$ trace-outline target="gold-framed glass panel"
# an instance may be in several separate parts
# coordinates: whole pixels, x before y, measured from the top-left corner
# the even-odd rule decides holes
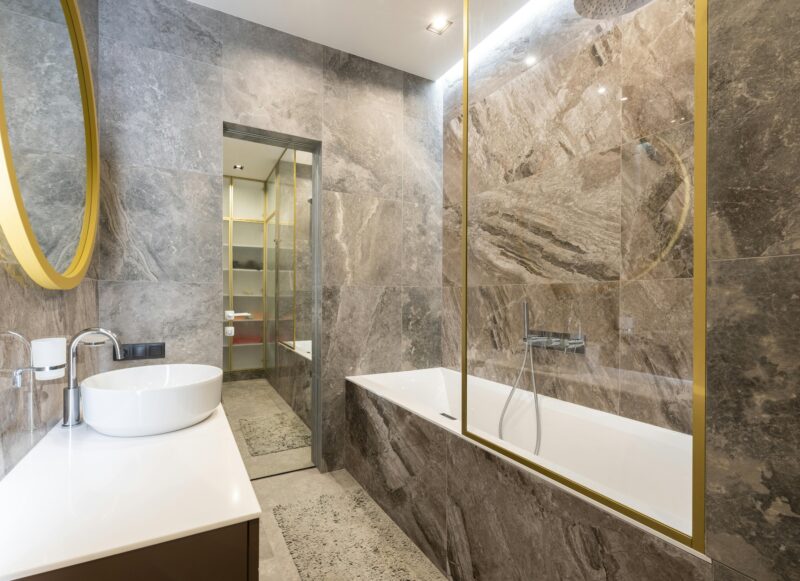
[[[467,437],[669,537],[702,551],[704,546],[705,218],[707,91],[707,9],[705,0],[554,0],[522,2],[513,17],[499,23],[493,0],[464,0],[464,62],[445,84],[445,148],[444,277],[454,285],[445,292],[445,308],[460,313],[460,352],[462,375],[462,433]]]
[[[64,290],[76,287],[86,274],[95,245],[99,206],[99,157],[96,114],[90,61],[79,11],[75,0],[45,0],[0,7],[0,133],[3,161],[0,165],[0,224],[4,239],[0,252],[14,257],[28,275],[43,288]]]

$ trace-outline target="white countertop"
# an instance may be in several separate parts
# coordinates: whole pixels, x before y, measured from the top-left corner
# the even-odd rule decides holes
[[[70,430],[55,426],[0,483],[0,580],[14,579],[104,557],[257,518],[261,511],[223,410],[220,405],[207,420],[187,429],[157,436],[129,438],[103,436],[86,425]]]

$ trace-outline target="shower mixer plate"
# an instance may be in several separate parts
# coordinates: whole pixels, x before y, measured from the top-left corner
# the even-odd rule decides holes
[[[533,330],[528,333],[523,342],[534,348],[556,351],[573,354],[585,354],[586,350],[587,335],[575,334],[547,331]]]

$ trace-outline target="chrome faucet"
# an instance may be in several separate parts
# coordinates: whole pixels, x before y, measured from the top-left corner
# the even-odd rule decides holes
[[[113,332],[100,328],[89,328],[80,332],[71,339],[69,347],[68,373],[69,381],[68,385],[64,390],[63,419],[62,426],[67,427],[77,426],[82,423],[80,400],[80,388],[77,378],[77,349],[87,336],[102,335],[111,340],[117,359],[122,359],[121,347],[117,337]],[[88,343],[92,345],[103,345],[105,341]]]

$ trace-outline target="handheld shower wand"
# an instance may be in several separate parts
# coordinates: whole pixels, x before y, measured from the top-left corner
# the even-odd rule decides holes
[[[523,304],[523,342],[525,346],[525,352],[521,368],[518,375],[506,400],[499,420],[498,433],[500,438],[503,439],[503,429],[504,419],[508,409],[511,400],[518,386],[526,367],[528,359],[530,356],[531,367],[532,389],[534,400],[534,405],[536,420],[536,439],[535,443],[534,454],[538,455],[541,443],[541,416],[539,406],[538,395],[535,377],[535,372],[533,354],[533,338],[530,334],[528,307],[527,300]]]

